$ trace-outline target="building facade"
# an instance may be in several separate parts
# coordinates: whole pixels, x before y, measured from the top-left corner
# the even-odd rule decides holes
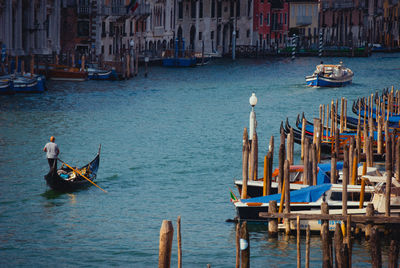
[[[288,41],[289,19],[289,4],[284,0],[254,0],[253,40],[253,44],[257,45],[259,48],[268,50],[282,48],[286,47]]]
[[[0,44],[5,46],[7,53],[12,56],[22,56],[32,54],[45,54],[58,53],[60,50],[60,30],[61,6],[66,3],[61,0],[57,1],[45,0],[2,0],[0,3]]]
[[[175,9],[175,16],[176,20],[175,29],[175,33],[181,47],[185,42],[185,47],[197,52],[201,52],[204,48],[204,53],[216,53],[223,54],[227,53],[231,50],[233,38],[235,37],[236,45],[249,45],[252,41],[252,10],[253,4],[252,0],[244,1],[236,0],[178,0]]]
[[[381,11],[379,7],[381,0],[322,0],[320,4],[320,27],[322,31],[324,43],[325,46],[335,46],[358,47],[365,46],[368,41],[376,40],[380,27],[381,29],[381,22],[380,15]]]
[[[290,0],[289,3],[289,36],[293,37],[295,34],[298,38],[297,42],[298,46],[304,48],[317,48],[319,42],[318,7],[318,0]]]

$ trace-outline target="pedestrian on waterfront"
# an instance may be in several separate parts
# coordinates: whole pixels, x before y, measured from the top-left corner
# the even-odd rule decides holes
[[[43,151],[46,152],[46,155],[50,169],[54,166],[57,168],[57,160],[59,152],[59,150],[58,146],[55,142],[55,137],[53,136],[50,137],[50,142],[49,142],[44,146]]]

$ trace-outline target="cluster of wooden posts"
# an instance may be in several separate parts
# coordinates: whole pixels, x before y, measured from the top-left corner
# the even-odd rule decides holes
[[[388,254],[388,267],[398,267],[398,263],[400,232],[399,228],[400,222],[400,217],[374,216],[374,209],[372,204],[368,204],[366,216],[344,215],[329,215],[329,209],[326,202],[322,203],[321,208],[321,214],[310,215],[289,213],[276,213],[277,201],[270,201],[269,205],[270,211],[263,216],[269,218],[268,227],[269,237],[277,237],[278,233],[278,222],[280,218],[285,218],[285,235],[292,235],[289,225],[290,220],[296,221],[297,251],[297,267],[302,267],[300,220],[321,220],[321,229],[320,233],[322,244],[322,267],[352,267],[352,239],[360,235],[359,229],[362,224],[365,229],[365,238],[369,241],[370,249],[371,263],[372,267],[382,267],[382,249],[380,231],[384,225],[386,231],[390,236],[390,246]],[[250,243],[246,220],[243,222],[238,222],[236,226],[236,267],[250,267]],[[310,267],[310,227],[307,225],[306,235],[305,267]],[[329,231],[329,221],[337,222],[333,236]]]
[[[109,69],[115,69],[120,79],[128,79],[138,75],[139,65],[139,52],[133,53],[133,51],[127,51],[120,55],[116,61],[104,61],[102,54],[96,57],[88,56],[85,54],[78,55],[76,52],[67,52],[62,54],[42,55],[36,55],[32,54],[28,56],[12,56],[6,55],[4,61],[0,65],[0,74],[10,74],[15,72],[20,68],[22,73],[28,72],[33,73],[47,75],[48,68],[53,65],[57,66],[61,65],[73,68],[78,67],[79,70],[84,70],[85,63],[96,63],[100,68]],[[147,62],[145,59],[145,76],[147,76],[148,70]],[[80,58],[80,65],[75,64]],[[14,62],[14,66],[12,68],[12,62]],[[29,68],[24,67],[29,65]]]
[[[282,193],[279,209],[275,200],[269,202],[269,213],[260,213],[260,217],[268,219],[269,232],[272,236],[277,234],[279,219],[284,219],[285,233],[290,234],[290,221],[297,220],[298,237],[300,232],[299,220],[322,220],[321,235],[323,243],[323,267],[333,267],[331,238],[328,228],[328,220],[342,221],[343,228],[336,228],[334,237],[335,243],[335,262],[338,267],[346,267],[351,266],[351,240],[352,232],[359,231],[358,225],[362,225],[366,238],[370,240],[372,263],[374,267],[380,267],[382,262],[379,244],[378,225],[391,233],[391,248],[389,260],[389,267],[397,267],[399,242],[400,217],[391,217],[390,204],[392,177],[400,183],[400,139],[397,135],[396,130],[389,132],[389,117],[395,114],[400,114],[400,92],[392,90],[385,90],[381,98],[377,93],[357,101],[355,106],[358,111],[358,123],[353,135],[346,136],[346,132],[352,131],[347,127],[347,100],[342,98],[339,105],[338,100],[334,101],[327,105],[319,105],[319,118],[314,119],[314,132],[312,140],[306,137],[306,118],[302,119],[301,146],[301,158],[304,166],[303,183],[307,185],[317,185],[317,164],[324,160],[330,159],[321,154],[322,145],[330,146],[331,176],[331,183],[338,183],[337,160],[343,160],[342,193],[342,215],[329,215],[328,204],[322,203],[320,215],[293,214],[290,210],[290,180],[289,167],[293,165],[294,135],[292,127],[287,133],[281,130],[279,152],[279,160],[278,193]],[[373,166],[376,159],[385,161],[386,175],[385,204],[385,215],[374,215],[374,209],[372,204],[368,205],[366,215],[349,215],[347,211],[347,184],[361,184],[360,208],[364,207],[364,192],[366,181],[361,175],[365,175],[367,168]],[[242,175],[243,181],[241,195],[242,200],[247,198],[247,180],[258,180],[258,138],[255,130],[251,141],[249,141],[246,127],[243,134],[242,167]],[[267,154],[264,158],[263,195],[269,195],[271,190],[272,170],[274,150],[274,136],[270,140]],[[359,163],[363,163],[363,174],[358,174],[358,167]],[[242,267],[248,267],[248,260],[242,261]],[[309,259],[306,255],[306,268]],[[377,131],[376,140],[373,131]],[[378,114],[375,118],[371,115]]]

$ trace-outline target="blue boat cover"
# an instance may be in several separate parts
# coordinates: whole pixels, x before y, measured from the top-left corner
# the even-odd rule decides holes
[[[311,186],[297,190],[291,191],[290,194],[290,201],[293,202],[314,202],[318,200],[323,194],[331,188],[332,184],[328,183],[319,185],[313,186]],[[274,200],[278,202],[279,203],[281,199],[281,194],[275,194],[273,195],[265,196],[247,199],[241,199],[241,202],[246,203],[267,203]]]
[[[317,176],[317,185],[328,183],[330,183],[330,176],[326,175],[328,174],[326,173],[331,171],[331,163],[320,163],[319,165],[318,163],[319,170]],[[343,162],[337,162],[337,170],[342,170],[343,168]]]

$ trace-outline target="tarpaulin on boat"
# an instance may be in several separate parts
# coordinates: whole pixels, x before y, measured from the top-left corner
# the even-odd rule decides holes
[[[331,168],[331,163],[320,163],[322,164],[318,164],[319,170],[317,176],[317,185],[329,183],[331,182],[330,180],[330,176],[327,175],[328,171],[330,174]],[[343,168],[343,162],[337,162],[337,170],[342,170]]]
[[[290,192],[290,201],[293,202],[314,202],[318,200],[323,194],[331,188],[332,184],[328,183],[324,184],[313,186],[308,187],[293,191]],[[247,199],[241,199],[241,202],[246,203],[267,203],[274,200],[278,202],[279,203],[281,199],[281,194],[275,194],[273,195],[265,196]]]

